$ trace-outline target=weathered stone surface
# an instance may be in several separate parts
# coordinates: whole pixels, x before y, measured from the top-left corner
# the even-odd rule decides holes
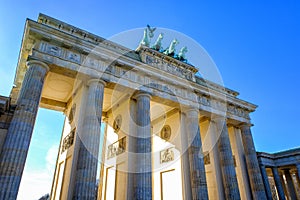
[[[245,124],[241,126],[241,132],[244,149],[245,153],[245,157],[247,165],[247,168],[251,186],[253,199],[258,200],[262,200],[267,199],[263,182],[261,175],[261,171],[260,170],[256,152],[251,132],[250,127],[250,125],[246,124]]]
[[[95,191],[96,183],[96,179],[98,156],[99,146],[100,142],[101,122],[103,101],[103,97],[105,82],[97,79],[91,79],[88,84],[89,85],[85,115],[83,119],[84,123],[82,131],[80,134],[80,146],[78,159],[77,163],[76,178],[74,194],[73,199],[87,199],[94,200],[96,195]]]
[[[298,164],[296,164],[297,172],[297,179],[299,183],[299,188],[300,186],[300,163]]]
[[[190,109],[186,111],[185,110],[186,116],[186,122],[185,120],[186,128],[186,136],[188,139],[188,154],[190,172],[190,183],[192,190],[192,199],[199,200],[206,200],[208,199],[208,195],[206,178],[204,162],[203,158],[202,145],[200,134],[199,120],[198,115],[198,110],[196,109]]]
[[[268,200],[272,200],[272,195],[271,188],[269,182],[268,177],[265,166],[261,165],[260,166],[260,170],[262,175],[263,181],[265,187],[266,195]]]
[[[290,199],[294,199],[296,200],[297,198],[297,197],[295,189],[291,175],[289,170],[287,168],[285,171],[284,169],[284,174],[287,182],[287,186],[289,187],[287,187],[290,198]]]
[[[181,166],[182,164],[182,169],[184,173],[182,173],[182,177],[184,190],[184,199],[192,199],[192,189],[191,185],[190,166],[189,159],[188,144],[188,140],[185,133],[186,131],[186,114],[182,112],[181,113],[181,121],[180,119],[181,127],[181,150],[182,154],[181,159],[182,159]]]
[[[38,61],[31,61],[27,63],[28,67],[19,96],[17,106],[7,134],[0,158],[0,199],[16,199],[26,159],[31,138],[36,117],[39,105],[42,90],[45,77],[49,69],[47,65]]]
[[[286,198],[285,199],[284,189],[282,185],[282,184],[278,171],[279,170],[275,167],[273,167],[272,170],[273,175],[276,187],[278,194],[280,200],[285,200]]]
[[[136,120],[137,130],[136,147],[137,159],[135,171],[134,188],[134,200],[152,200],[152,170],[151,141],[151,137],[150,114],[150,100],[151,96],[147,93],[143,92],[138,92],[134,97],[136,100],[137,111]]]
[[[226,122],[225,120],[221,118],[216,118],[218,119],[214,119],[216,123],[218,131],[220,132],[220,136],[217,143],[218,147],[220,161],[222,174],[224,188],[225,190],[225,195],[227,200],[239,200],[240,198],[240,194],[238,186],[237,178],[234,163],[232,152],[229,139],[227,127]]]

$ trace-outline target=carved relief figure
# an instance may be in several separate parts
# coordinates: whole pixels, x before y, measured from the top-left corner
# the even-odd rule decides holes
[[[108,158],[112,158],[119,155],[120,154],[124,152],[125,152],[126,148],[126,137],[124,137],[119,140],[108,146],[107,157]]]
[[[167,149],[163,151],[161,151],[161,163],[169,162],[174,160],[174,153],[172,149],[170,148],[168,149]]]

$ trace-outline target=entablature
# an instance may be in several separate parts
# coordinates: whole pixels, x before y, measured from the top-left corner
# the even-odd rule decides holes
[[[68,73],[76,76],[80,74],[87,76],[97,76],[116,84],[125,84],[129,87],[135,89],[141,88],[160,98],[186,105],[199,107],[202,110],[218,114],[227,113],[227,117],[243,122],[250,122],[249,113],[255,110],[257,106],[237,98],[238,93],[234,91],[196,76],[197,69],[190,65],[166,56],[157,52],[154,56],[160,58],[166,63],[165,70],[152,64],[147,62],[147,55],[149,60],[153,55],[153,51],[144,47],[140,50],[140,54],[131,50],[114,43],[89,34],[88,32],[76,30],[72,32],[73,26],[63,23],[60,25],[57,23],[52,24],[43,16],[38,23],[27,19],[20,56],[15,82],[18,88],[23,79],[26,69],[25,62],[29,59],[37,59],[49,64],[52,71],[58,67],[75,73]],[[26,46],[31,47],[30,51],[26,50],[26,55],[23,50]],[[85,38],[94,37],[93,41]],[[171,66],[169,70],[167,66]]]
[[[300,148],[295,148],[297,149],[293,149],[276,153],[272,154],[263,152],[257,152],[257,155],[259,160],[263,165],[271,167],[280,167],[296,165],[296,164],[300,163]]]

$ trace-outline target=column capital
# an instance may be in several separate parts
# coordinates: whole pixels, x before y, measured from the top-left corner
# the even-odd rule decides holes
[[[247,128],[248,127],[249,128],[255,125],[251,124],[252,123],[246,123],[244,122],[237,125],[238,128]]]
[[[137,99],[144,96],[148,97],[150,100],[152,97],[152,95],[148,92],[140,90],[141,91],[136,91],[132,96],[132,98]]]
[[[99,79],[90,79],[89,81],[88,79],[87,85],[89,86],[96,83],[100,83],[101,84],[105,86],[103,87],[105,87],[107,83],[103,80]]]
[[[225,116],[213,116],[215,117],[211,117],[210,120],[212,122],[217,124],[222,123],[223,124],[224,122],[227,126],[227,117]]]
[[[49,67],[46,63],[36,60],[30,60],[26,62],[27,67],[29,68],[29,67],[34,65],[38,65],[46,69],[47,73],[50,69]]]
[[[199,109],[196,107],[183,107],[182,110],[182,112],[186,113],[185,114],[193,112],[199,113]]]

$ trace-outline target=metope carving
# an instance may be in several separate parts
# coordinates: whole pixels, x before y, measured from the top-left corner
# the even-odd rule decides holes
[[[74,141],[75,129],[73,130],[66,136],[65,136],[63,140],[61,153],[62,153],[68,149],[72,146]]]
[[[115,157],[125,152],[126,148],[126,137],[124,137],[122,138],[117,141],[113,143],[108,146],[107,157],[108,159],[111,158]]]
[[[169,149],[162,150],[160,153],[160,163],[166,163],[174,160],[174,153],[173,148],[167,148]]]

